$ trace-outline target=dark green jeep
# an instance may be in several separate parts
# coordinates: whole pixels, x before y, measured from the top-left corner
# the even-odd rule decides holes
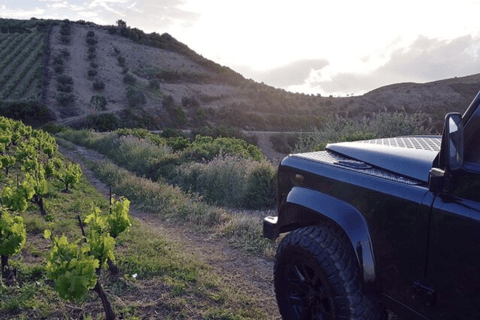
[[[442,136],[413,136],[329,144],[325,151],[290,155],[282,161],[278,171],[278,216],[264,218],[264,236],[274,240],[282,233],[289,232],[279,245],[275,261],[274,277],[276,294],[280,312],[284,319],[387,319],[386,307],[405,319],[480,319],[480,263],[480,92],[475,98],[463,116],[457,113],[447,114]]]

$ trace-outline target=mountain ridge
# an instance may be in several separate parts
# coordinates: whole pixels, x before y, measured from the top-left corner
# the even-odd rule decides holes
[[[422,112],[432,119],[432,126],[437,131],[441,130],[445,113],[454,111],[463,112],[480,88],[480,74],[423,83],[398,83],[377,88],[360,96],[340,97],[326,97],[289,92],[247,79],[231,69],[204,58],[168,34],[146,34],[141,30],[129,27],[121,20],[117,21],[117,26],[102,26],[83,21],[31,20],[0,19],[0,55],[3,41],[23,32],[45,32],[44,45],[45,49],[41,99],[37,98],[47,109],[54,123],[78,127],[90,127],[99,130],[109,130],[118,127],[142,127],[150,129],[162,129],[170,127],[181,129],[192,129],[204,126],[227,125],[247,130],[294,131],[308,131],[312,126],[320,127],[331,113],[357,120],[383,110],[409,113]],[[25,97],[15,100],[12,93],[5,92],[7,87],[16,88],[22,81],[12,85],[10,77],[10,86],[0,86],[0,94],[7,97],[3,102],[25,101]],[[0,69],[0,79],[8,73],[8,68]]]

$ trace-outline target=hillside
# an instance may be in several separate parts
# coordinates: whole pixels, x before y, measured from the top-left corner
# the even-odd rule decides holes
[[[0,19],[0,55],[5,57],[0,65],[0,101],[3,115],[19,118],[33,119],[43,122],[53,121],[57,124],[106,130],[122,127],[143,127],[151,129],[175,128],[192,129],[208,125],[224,124],[247,130],[304,131],[313,126],[320,127],[328,114],[337,114],[357,119],[385,109],[389,111],[404,110],[408,113],[422,111],[432,118],[436,130],[441,130],[444,114],[451,111],[464,111],[480,87],[480,74],[422,84],[412,83],[395,84],[379,88],[361,96],[345,97],[326,97],[291,93],[246,79],[237,73],[200,56],[168,34],[145,34],[140,30],[128,27],[122,20],[115,26],[101,26],[84,21],[30,20],[14,20]],[[27,36],[36,41],[25,40]]]

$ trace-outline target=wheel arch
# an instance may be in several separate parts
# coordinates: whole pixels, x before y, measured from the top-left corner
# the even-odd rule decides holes
[[[359,266],[363,281],[367,287],[372,287],[377,285],[375,256],[372,242],[367,222],[359,211],[351,205],[331,196],[322,193],[317,191],[301,187],[294,187],[289,193],[280,206],[278,226],[280,232],[286,232],[299,228],[318,224],[324,222],[329,222],[334,224],[345,233],[351,244]]]

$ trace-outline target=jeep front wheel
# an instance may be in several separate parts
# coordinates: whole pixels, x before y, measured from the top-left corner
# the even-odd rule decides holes
[[[314,226],[294,230],[283,239],[278,248],[275,261],[274,280],[276,296],[280,312],[284,320],[294,320],[319,319],[323,320],[348,319],[387,319],[387,314],[382,305],[364,295],[359,279],[359,269],[352,250],[345,235],[331,226]]]

